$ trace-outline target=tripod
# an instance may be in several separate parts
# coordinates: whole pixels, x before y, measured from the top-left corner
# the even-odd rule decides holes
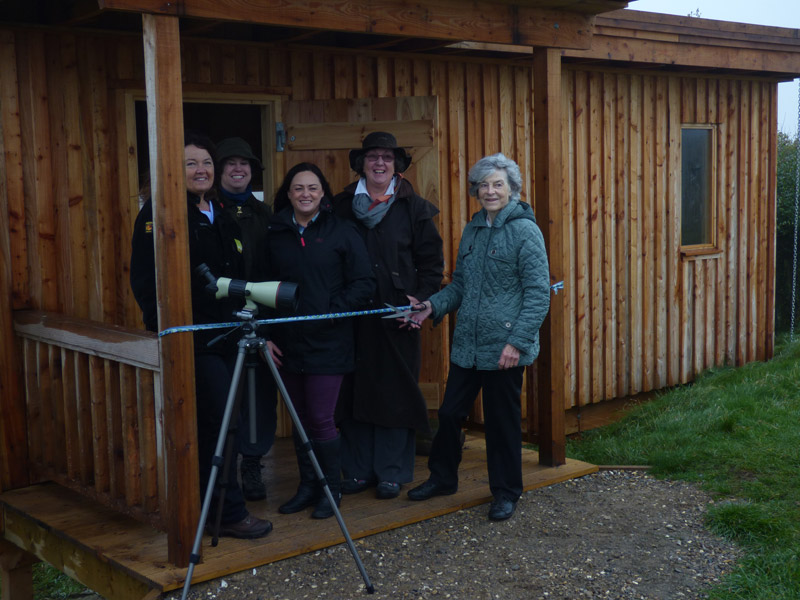
[[[244,309],[236,315],[244,320],[240,328],[244,332],[238,343],[238,351],[216,447],[196,533],[181,599],[186,600],[195,566],[199,561],[203,532],[206,524],[220,465],[224,465],[223,476],[227,476],[232,454],[231,425],[232,417],[238,407],[238,399],[240,395],[241,376],[246,356],[251,359],[248,365],[248,407],[253,415],[255,408],[255,358],[259,353],[265,358],[283,399],[301,443],[312,464],[319,483],[332,508],[337,521],[365,584],[368,594],[374,593],[374,587],[371,583],[336,503],[308,438],[291,401],[270,352],[265,351],[267,341],[256,335],[253,321],[256,309]],[[224,486],[220,492],[219,507],[215,524],[212,545],[216,546],[225,492]],[[222,458],[227,439],[227,451]]]

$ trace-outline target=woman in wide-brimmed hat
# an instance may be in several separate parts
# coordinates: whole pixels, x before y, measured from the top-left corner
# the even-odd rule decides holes
[[[421,355],[420,332],[396,320],[376,318],[358,319],[356,326],[356,370],[343,387],[338,410],[342,444],[343,493],[355,493],[377,484],[376,497],[384,499],[396,497],[402,484],[412,481],[416,446],[416,432],[429,433],[426,403],[418,387]],[[411,157],[390,132],[372,132],[365,137],[361,148],[350,151],[350,166],[360,177],[333,200],[336,213],[355,221],[366,243],[377,285],[373,301],[375,307],[383,307],[385,303],[401,306],[427,299],[440,288],[444,264],[441,238],[434,223],[438,210],[433,204],[416,194],[412,186],[402,175],[411,163]]]

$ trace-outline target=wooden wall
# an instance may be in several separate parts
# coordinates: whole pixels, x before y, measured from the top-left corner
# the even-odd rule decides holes
[[[566,67],[564,74],[564,214],[568,216],[573,263],[564,277],[568,319],[566,408],[688,381],[704,367],[723,362],[741,363],[771,356],[773,331],[774,215],[774,160],[766,151],[775,145],[775,82],[588,70]],[[117,325],[140,327],[140,315],[129,291],[129,239],[138,205],[132,173],[137,149],[124,93],[145,88],[141,38],[43,30],[1,30],[0,35],[0,104],[4,157],[0,169],[5,185],[0,190],[11,253],[12,309],[46,310]],[[530,63],[356,52],[277,48],[262,45],[183,40],[184,89],[275,95],[298,101],[377,97],[438,96],[439,193],[448,272],[452,266],[461,231],[478,204],[467,196],[466,172],[483,155],[501,151],[518,161],[526,178],[522,199],[531,200],[533,185],[532,75]],[[719,254],[702,257],[682,256],[678,248],[679,128],[681,123],[718,123]]]
[[[112,86],[117,56],[113,39],[35,30],[0,30],[0,110],[2,114],[4,160],[0,167],[6,182],[7,227],[10,233],[12,308],[46,310],[107,323],[138,325],[128,281],[130,234],[138,205],[135,195],[131,198],[127,161],[130,149],[124,136],[126,116],[120,93]]]
[[[37,30],[1,30],[0,35],[0,87],[5,147],[4,174],[7,180],[13,267],[13,307],[54,311],[120,325],[139,326],[140,315],[128,289],[129,239],[137,209],[136,182],[129,179],[129,160],[136,152],[123,92],[144,89],[142,41],[137,37],[75,35]],[[285,91],[286,100],[302,100],[418,96],[439,96],[439,145],[443,175],[440,188],[443,231],[449,270],[464,225],[479,207],[467,194],[465,182],[468,167],[485,154],[501,151],[515,158],[528,176],[523,195],[530,200],[532,181],[531,73],[529,66],[450,60],[280,49],[245,44],[184,41],[182,51],[185,89],[244,93]]]
[[[718,364],[739,364],[771,357],[773,349],[774,315],[775,163],[770,150],[776,142],[776,86],[774,82],[668,75],[644,75],[566,67],[563,74],[564,128],[563,214],[569,215],[568,240],[572,261],[565,284],[566,322],[566,408],[684,383],[704,369]],[[716,124],[717,250],[697,256],[680,250],[680,177],[682,124]]]

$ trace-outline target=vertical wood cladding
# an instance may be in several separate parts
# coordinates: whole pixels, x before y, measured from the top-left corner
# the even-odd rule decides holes
[[[568,199],[572,264],[565,284],[572,321],[567,327],[567,407],[689,382],[703,369],[723,363],[737,364],[769,358],[773,353],[774,303],[775,171],[771,156],[776,131],[774,82],[752,80],[636,74],[567,68],[563,76],[565,111],[564,136],[565,145],[564,192]],[[716,126],[715,178],[717,206],[716,221],[717,250],[700,256],[680,252],[680,141],[682,124],[706,124]]]
[[[568,318],[561,336],[565,347],[566,408],[690,381],[702,369],[723,362],[738,364],[771,356],[773,350],[776,86],[772,81],[614,71],[565,66],[563,77],[563,193],[571,264],[564,276]],[[127,166],[136,150],[121,90],[144,88],[142,39],[45,31],[0,31],[0,111],[2,118],[4,235],[9,238],[12,308],[42,309],[127,326],[139,326],[140,316],[129,290],[129,239],[138,204]],[[190,89],[255,94],[285,90],[287,100],[327,100],[414,96],[438,96],[439,191],[447,275],[451,273],[461,231],[479,205],[467,195],[467,169],[483,155],[501,151],[517,160],[524,175],[523,199],[533,203],[533,79],[530,62],[284,48],[228,42],[184,40],[182,44],[183,82]],[[680,123],[716,124],[717,254],[687,257],[680,252]]]

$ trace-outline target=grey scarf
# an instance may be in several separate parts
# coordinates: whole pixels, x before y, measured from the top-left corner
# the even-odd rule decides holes
[[[374,204],[373,200],[368,194],[364,193],[355,194],[352,203],[353,214],[369,229],[374,228],[384,217],[396,198],[396,191],[387,201]]]

